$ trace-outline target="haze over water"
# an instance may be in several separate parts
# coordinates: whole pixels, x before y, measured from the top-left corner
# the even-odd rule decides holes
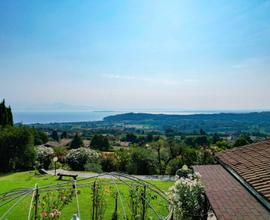
[[[15,123],[33,124],[34,123],[49,123],[72,122],[77,122],[94,121],[98,121],[103,120],[103,118],[108,116],[126,113],[132,112],[158,114],[171,114],[180,115],[203,114],[211,114],[225,112],[231,112],[235,113],[244,112],[251,112],[249,111],[219,111],[215,110],[211,111],[212,110],[194,111],[184,111],[168,110],[164,111],[158,110],[151,110],[144,109],[146,110],[139,110],[135,111],[129,110],[125,110],[119,111],[121,110],[114,111],[110,110],[106,111],[79,111],[59,112],[14,112],[14,119]]]

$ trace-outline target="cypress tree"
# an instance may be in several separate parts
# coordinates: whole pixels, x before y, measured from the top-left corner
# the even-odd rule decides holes
[[[3,100],[0,104],[0,126],[4,126],[3,127],[8,125],[13,126],[13,118],[12,111],[10,107],[11,106],[7,107],[5,105],[5,99],[3,99]]]

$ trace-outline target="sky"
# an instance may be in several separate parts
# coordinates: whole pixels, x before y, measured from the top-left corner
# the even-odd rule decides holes
[[[0,5],[0,99],[5,98],[15,111],[53,106],[71,106],[76,109],[88,107],[103,109],[137,108],[192,110],[216,110],[220,109],[229,110],[270,110],[270,0],[175,0],[129,0],[125,1],[87,0],[26,0],[1,0]]]

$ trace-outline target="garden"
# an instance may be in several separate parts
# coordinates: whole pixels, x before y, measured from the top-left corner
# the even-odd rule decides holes
[[[63,219],[77,219],[106,220],[127,219],[136,220],[165,219],[169,220],[178,219],[203,219],[209,209],[205,209],[205,198],[203,195],[203,189],[198,175],[191,172],[185,165],[178,173],[176,182],[166,181],[143,181],[133,176],[117,173],[107,173],[110,177],[105,178],[102,174],[98,174],[94,177],[88,178],[80,178],[75,181],[57,181],[55,176],[45,175],[36,175],[34,171],[22,172],[3,175],[0,178],[0,219],[27,219],[32,220]]]

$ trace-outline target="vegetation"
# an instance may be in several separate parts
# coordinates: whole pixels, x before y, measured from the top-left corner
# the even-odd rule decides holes
[[[52,159],[54,155],[54,151],[51,147],[39,146],[36,149],[36,160],[37,164],[36,164],[38,168],[41,168],[48,169]]]
[[[33,167],[35,159],[34,142],[34,138],[31,129],[24,127],[17,128],[13,127],[6,127],[4,128],[0,128],[0,172],[23,170],[31,169]]]
[[[88,149],[89,148],[80,148],[76,149],[70,150],[66,157],[66,161],[69,166],[74,170],[85,170],[85,165],[88,163],[99,163],[99,155],[96,151]]]
[[[83,142],[81,138],[78,133],[76,133],[73,139],[70,144],[70,148],[72,149],[76,149],[84,146]]]
[[[10,105],[9,107],[6,107],[5,102],[5,100],[3,100],[0,104],[0,126],[4,127],[7,126],[13,126],[13,117]]]
[[[187,166],[183,166],[179,173],[178,179],[175,184],[175,185],[170,188],[170,199],[175,207],[173,217],[179,220],[183,220],[202,219],[199,218],[206,214],[208,210],[204,209],[206,199],[203,193],[203,188],[202,184],[200,180],[200,176],[191,172]]]
[[[90,147],[94,149],[104,151],[108,151],[110,148],[110,146],[108,138],[106,136],[100,135],[97,134],[96,136],[95,134],[91,141]]]
[[[6,192],[17,188],[34,187],[37,182],[39,187],[58,184],[63,182],[59,182],[56,177],[47,175],[41,176],[35,175],[33,171],[29,172],[21,172],[0,176],[0,192]],[[80,209],[80,219],[91,219],[93,196],[92,198],[94,180],[89,184],[89,180],[85,181],[79,181],[83,184],[86,183],[90,185],[85,187],[78,189],[78,198]],[[106,195],[101,202],[105,203],[101,208],[105,208],[104,219],[112,219],[112,216],[115,210],[115,194],[117,191],[111,179],[103,179],[99,183]],[[69,219],[77,212],[76,200],[73,196],[71,203],[68,196],[72,194],[72,191],[67,191],[63,194],[67,196],[64,201],[69,202],[62,209],[60,208],[61,204],[57,204],[57,208],[61,210],[60,220]],[[29,195],[8,215],[8,219],[27,219],[31,197],[33,195]],[[115,180],[122,198],[123,204],[127,215],[131,217],[130,204],[129,200],[130,198],[130,189],[127,185]],[[41,201],[47,202],[44,207],[50,214],[52,210],[50,203],[56,201],[57,197],[62,195],[62,191],[56,190],[52,196],[52,191],[49,200],[46,198],[47,193],[41,193],[40,196]],[[160,215],[165,216],[168,212],[168,207],[162,198],[159,198],[152,200],[151,205],[157,210]],[[158,187],[162,190],[167,191],[174,182],[160,181],[150,181],[150,183]],[[120,194],[118,197],[118,219],[124,219],[120,198]],[[152,215],[152,219],[156,219],[155,213],[148,207],[147,214],[149,220]],[[0,213],[4,213],[12,204],[0,207]],[[39,214],[42,214],[42,209],[40,206]],[[127,183],[131,185],[131,182]]]

